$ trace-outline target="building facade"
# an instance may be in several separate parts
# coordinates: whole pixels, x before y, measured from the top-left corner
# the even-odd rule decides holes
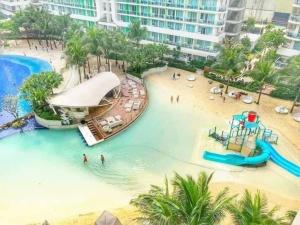
[[[31,1],[29,0],[0,0],[0,11],[4,16],[9,17],[13,15],[16,11],[21,10],[28,6],[29,5]]]
[[[164,43],[172,47],[180,46],[183,53],[189,55],[207,57],[217,55],[217,44],[221,43],[225,36],[225,26],[229,3],[229,0],[42,0],[42,4],[51,12],[55,14],[61,14],[70,13],[72,18],[92,23],[96,23],[100,26],[107,28],[117,27],[122,29],[126,32],[128,27],[132,21],[138,20],[148,29],[148,36],[146,42],[157,42]]]
[[[246,6],[246,0],[229,0],[229,3],[227,13],[225,30],[226,36],[231,37],[229,38],[234,38],[238,39],[239,38],[243,23],[244,19],[244,14]]]
[[[300,51],[300,0],[294,0],[293,5],[292,13],[291,14],[288,23],[286,37],[288,41],[289,48],[294,49]]]

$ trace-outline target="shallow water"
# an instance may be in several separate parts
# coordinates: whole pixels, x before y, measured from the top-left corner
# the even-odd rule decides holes
[[[67,215],[117,207],[127,204],[132,195],[144,190],[154,183],[161,183],[165,174],[171,174],[175,170],[180,173],[196,173],[214,164],[201,160],[201,153],[203,149],[199,149],[199,141],[203,147],[208,141],[207,135],[208,129],[214,118],[204,114],[199,110],[170,103],[170,95],[168,91],[156,86],[155,82],[147,81],[150,98],[148,107],[142,116],[129,128],[117,136],[91,148],[87,147],[77,130],[65,131],[41,130],[25,133],[0,140],[1,161],[0,166],[0,189],[1,193],[0,210],[0,224],[6,225],[20,224],[50,218],[62,217]],[[255,169],[240,173],[244,170],[237,166],[230,172],[231,167],[217,164],[215,168],[223,169],[214,175],[220,180],[248,180],[252,182],[258,181],[269,184],[272,189],[272,182],[278,182],[277,188],[282,189],[287,183],[285,179],[277,181],[281,176],[264,169],[261,178],[257,178],[257,174]],[[82,153],[86,153],[89,161],[87,165],[82,165]],[[106,159],[105,165],[101,166],[100,157],[102,153]],[[291,194],[298,194],[294,190],[298,187],[292,184]],[[267,183],[264,178],[270,174],[272,181]],[[210,148],[218,145],[214,141]]]

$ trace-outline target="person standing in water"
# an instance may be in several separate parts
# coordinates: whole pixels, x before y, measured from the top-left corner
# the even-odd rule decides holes
[[[85,165],[88,161],[86,154],[83,154],[83,162]]]
[[[105,160],[104,156],[101,154],[101,160],[102,166],[104,164]]]
[[[177,99],[177,104],[179,101],[179,96],[178,94],[176,101]]]
[[[173,96],[171,96],[170,101],[171,99],[171,103],[173,103]]]

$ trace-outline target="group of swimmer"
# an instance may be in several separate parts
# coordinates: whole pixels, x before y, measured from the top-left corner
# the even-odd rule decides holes
[[[83,163],[86,164],[88,163],[88,159],[86,155],[87,154],[83,154]],[[105,159],[103,155],[101,154],[100,158],[102,165],[104,165]]]

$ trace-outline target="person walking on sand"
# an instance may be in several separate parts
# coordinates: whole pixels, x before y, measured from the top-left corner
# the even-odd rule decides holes
[[[174,72],[173,76],[173,80],[177,79],[175,77],[176,74]]]
[[[179,100],[179,95],[178,95],[176,100],[178,104]]]
[[[226,99],[224,95],[223,99],[223,103],[225,103]]]
[[[85,165],[88,161],[86,154],[83,154],[83,162]]]
[[[173,103],[173,97],[172,95],[170,99],[171,103]]]
[[[102,153],[100,159],[101,157],[101,161],[102,165],[104,164],[105,160],[104,155],[103,157]]]

